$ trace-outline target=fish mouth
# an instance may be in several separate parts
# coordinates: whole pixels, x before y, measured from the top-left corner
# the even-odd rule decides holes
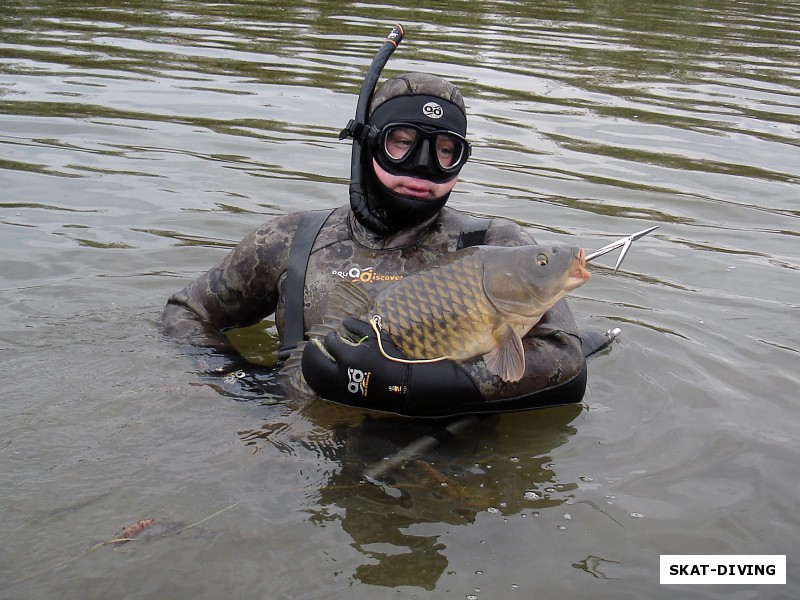
[[[592,276],[586,269],[586,254],[584,248],[579,248],[577,254],[573,256],[573,260],[572,265],[568,274],[568,281],[571,290],[586,282]]]

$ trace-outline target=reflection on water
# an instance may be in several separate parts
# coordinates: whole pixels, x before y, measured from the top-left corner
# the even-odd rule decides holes
[[[366,560],[355,569],[354,577],[364,583],[389,587],[414,586],[432,590],[448,565],[447,548],[436,535],[411,534],[419,524],[436,523],[458,526],[473,523],[480,513],[504,516],[520,513],[535,519],[539,510],[573,502],[577,483],[559,481],[551,461],[552,453],[576,432],[570,424],[581,412],[580,406],[569,406],[515,417],[526,433],[516,436],[513,457],[499,447],[502,428],[497,417],[485,418],[453,439],[443,437],[446,421],[362,416],[356,411],[340,407],[312,406],[285,414],[286,418],[268,421],[259,430],[238,432],[243,442],[257,451],[266,442],[281,452],[290,454],[299,446],[338,466],[318,487],[318,505],[307,509],[311,522],[322,528],[337,522],[353,541],[353,546]],[[382,471],[379,480],[367,476],[373,466],[399,453],[418,440],[438,436],[445,444],[434,443],[424,455],[411,457],[389,471]]]
[[[671,598],[675,592],[656,583],[660,554],[798,554],[796,392],[797,388],[798,188],[800,181],[800,6],[796,1],[526,2],[341,3],[329,1],[249,2],[8,0],[0,3],[0,376],[4,544],[0,548],[0,590],[9,598],[168,597],[373,598],[376,585],[419,596]],[[611,277],[612,258],[591,264],[596,277],[571,300],[581,327],[624,330],[619,344],[590,364],[589,388],[584,407],[506,416],[481,423],[370,483],[363,474],[423,435],[429,425],[385,419],[323,405],[296,406],[271,395],[273,377],[264,370],[250,391],[196,376],[193,361],[162,338],[156,321],[167,296],[210,267],[259,223],[294,210],[339,206],[347,199],[350,149],[337,135],[351,117],[363,74],[386,31],[399,20],[408,34],[386,71],[431,70],[460,84],[467,99],[474,152],[450,201],[457,208],[516,219],[542,241],[567,241],[593,248],[654,223],[661,227],[634,247],[619,275]],[[143,518],[191,524],[235,504],[208,525],[165,538],[152,537],[126,552],[85,549]],[[270,366],[275,359],[274,323],[268,321],[230,335],[251,363]],[[722,598],[717,588],[697,591],[700,598]]]

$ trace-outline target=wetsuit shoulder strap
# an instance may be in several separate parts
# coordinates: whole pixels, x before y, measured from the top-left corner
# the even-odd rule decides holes
[[[305,276],[313,244],[323,226],[334,210],[307,211],[302,215],[289,249],[287,273],[284,290],[285,304],[283,341],[278,354],[279,360],[285,360],[296,346],[305,336],[304,317],[304,298]]]
[[[459,250],[466,247],[480,245],[484,244],[488,229],[493,218],[485,217],[479,217],[471,215],[465,215],[461,233],[458,239],[456,249]]]

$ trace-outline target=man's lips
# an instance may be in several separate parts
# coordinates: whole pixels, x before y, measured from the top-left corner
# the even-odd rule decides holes
[[[398,183],[394,191],[397,193],[408,196],[424,199],[433,197],[431,186],[424,181],[408,178]]]

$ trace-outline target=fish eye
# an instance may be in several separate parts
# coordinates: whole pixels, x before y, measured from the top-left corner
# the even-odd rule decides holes
[[[549,260],[546,254],[540,252],[537,256],[536,260],[538,265],[540,266],[544,266],[548,264]]]

